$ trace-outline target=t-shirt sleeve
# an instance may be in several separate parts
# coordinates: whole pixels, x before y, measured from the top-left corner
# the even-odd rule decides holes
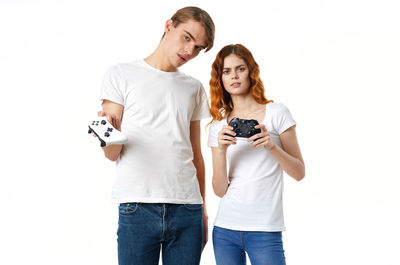
[[[296,125],[296,122],[293,118],[289,110],[285,105],[281,104],[277,104],[277,106],[275,114],[276,114],[274,120],[273,118],[274,126],[274,127],[276,131],[279,135],[281,134],[289,128],[295,125]]]
[[[209,105],[208,102],[207,95],[205,91],[203,86],[200,83],[200,88],[196,98],[196,105],[192,116],[191,121],[199,120],[210,117]]]
[[[124,105],[125,101],[124,90],[123,91],[124,85],[124,79],[123,79],[119,70],[117,66],[112,66],[114,67],[111,67],[106,71],[104,76],[100,94],[100,100],[109,100],[113,102],[117,103],[121,105]]]
[[[209,128],[208,141],[208,143],[207,143],[209,147],[217,147],[218,145],[218,134],[219,132],[217,126],[217,122],[215,122],[211,124]]]

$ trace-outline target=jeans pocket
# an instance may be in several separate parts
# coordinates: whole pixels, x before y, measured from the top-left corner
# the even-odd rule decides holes
[[[136,212],[139,206],[139,203],[121,203],[119,206],[119,214],[126,215],[130,215]]]
[[[202,206],[204,205],[200,204],[183,204],[183,205],[186,209],[193,210],[197,210],[202,209]]]

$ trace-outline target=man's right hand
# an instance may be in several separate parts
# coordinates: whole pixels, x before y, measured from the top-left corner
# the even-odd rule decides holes
[[[98,116],[103,117],[105,116],[109,122],[113,125],[113,127],[120,131],[121,131],[121,123],[123,114],[124,106],[108,100],[103,100],[102,107],[103,110],[98,112]],[[107,146],[102,148],[106,157],[110,160],[115,162],[118,158],[122,150],[123,145],[110,145],[112,146]]]
[[[114,114],[110,114],[103,111],[98,111],[98,116],[100,117],[104,117],[105,115],[109,123],[111,123],[114,128],[120,131],[121,131],[121,119]]]

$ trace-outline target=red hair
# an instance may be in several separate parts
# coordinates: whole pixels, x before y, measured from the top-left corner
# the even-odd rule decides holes
[[[212,117],[211,123],[217,120],[221,120],[225,115],[230,113],[233,109],[233,103],[230,94],[224,89],[221,78],[222,76],[224,59],[231,54],[235,54],[245,61],[249,69],[250,88],[249,89],[254,99],[260,104],[267,104],[274,101],[270,100],[267,100],[264,94],[265,91],[263,83],[260,78],[259,73],[259,67],[249,50],[241,44],[236,44],[232,45],[228,45],[222,48],[217,55],[212,65],[211,78],[209,83],[210,85],[210,90],[211,104],[210,113]]]

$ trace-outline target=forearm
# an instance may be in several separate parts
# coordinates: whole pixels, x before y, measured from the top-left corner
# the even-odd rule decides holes
[[[277,160],[283,170],[289,175],[298,181],[299,181],[304,178],[305,174],[305,168],[304,164],[301,160],[296,158],[292,156],[286,152],[280,147],[277,145],[273,145],[275,146],[271,149],[269,151],[273,157]]]
[[[222,197],[224,196],[228,187],[227,169],[226,154],[226,150],[223,151],[219,149],[215,149],[213,152],[213,173],[212,184],[214,192],[217,196]]]
[[[102,147],[104,154],[108,159],[112,161],[116,161],[118,158],[122,150],[123,145],[109,145],[111,146]]]
[[[203,200],[203,205],[204,215],[207,215],[206,206],[206,195],[205,172],[205,166],[203,157],[202,156],[200,157],[196,157],[193,161],[193,163],[196,169],[197,178],[199,183],[200,192]]]

